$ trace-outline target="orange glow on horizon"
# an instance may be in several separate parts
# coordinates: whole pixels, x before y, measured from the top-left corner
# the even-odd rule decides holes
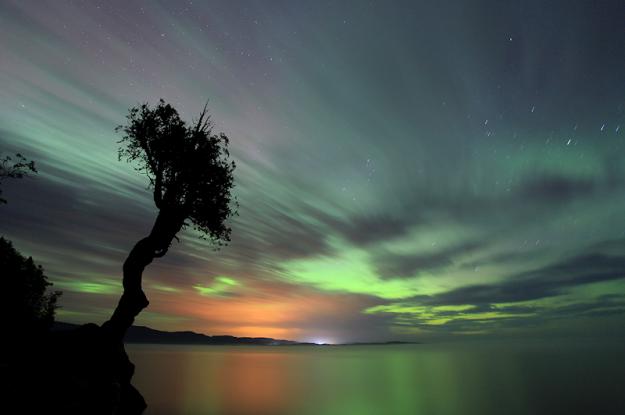
[[[210,297],[191,292],[177,295],[173,299],[171,294],[155,295],[150,307],[155,306],[151,311],[171,316],[176,316],[186,319],[185,323],[169,323],[164,330],[191,330],[209,335],[231,335],[239,337],[268,337],[280,339],[305,341],[315,335],[313,326],[323,328],[324,322],[334,320],[339,316],[362,311],[365,307],[356,297],[307,291],[299,292],[278,292],[274,289],[268,292],[252,290],[232,297]]]

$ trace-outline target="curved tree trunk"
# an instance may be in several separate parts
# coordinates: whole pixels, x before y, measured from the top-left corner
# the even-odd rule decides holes
[[[114,385],[118,385],[118,394],[116,399],[104,399],[103,403],[91,402],[91,406],[100,410],[102,405],[107,405],[117,409],[113,413],[140,414],[147,406],[142,396],[130,383],[135,370],[125,351],[123,339],[127,330],[133,323],[135,318],[150,303],[142,289],[142,275],[144,270],[154,259],[165,255],[171,242],[184,223],[184,217],[174,211],[169,211],[161,209],[149,235],[136,243],[123,264],[123,292],[117,306],[110,319],[101,326],[101,330],[94,331],[90,328],[83,330],[85,346],[80,348],[92,351],[96,350],[99,364],[90,375],[94,382],[99,382],[104,386],[100,389],[96,386],[92,392],[96,396],[103,396],[109,394],[109,388]]]
[[[166,210],[160,210],[151,232],[148,236],[138,241],[129,254],[123,265],[123,292],[118,304],[110,319],[101,326],[106,329],[113,338],[122,341],[127,330],[133,323],[135,318],[142,310],[148,306],[149,302],[142,288],[142,275],[144,270],[154,259],[165,255],[171,242],[184,224],[184,218],[175,212]]]
[[[143,272],[146,266],[150,264],[155,256],[154,244],[149,236],[140,240],[133,248],[124,263],[123,268],[123,293],[116,308],[108,321],[104,323],[102,327],[107,329],[115,339],[122,340],[126,331],[133,323],[135,317],[150,303],[142,289],[141,281]]]

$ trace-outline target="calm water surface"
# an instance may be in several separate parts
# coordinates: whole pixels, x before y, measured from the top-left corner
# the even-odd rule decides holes
[[[309,414],[334,415],[368,414],[375,415],[413,414],[417,415],[564,414],[625,415],[625,346],[555,345],[458,345],[353,346],[341,347],[299,347],[128,345],[126,350],[137,367],[134,383],[148,401],[147,415],[181,414],[258,415]]]

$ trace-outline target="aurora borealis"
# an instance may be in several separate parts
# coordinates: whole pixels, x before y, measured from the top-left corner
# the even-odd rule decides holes
[[[232,222],[232,243],[218,252],[189,232],[146,272],[143,282],[151,303],[136,323],[161,329],[332,342],[380,340],[463,339],[472,336],[625,336],[625,4],[619,1],[457,1],[441,2],[410,1],[217,1],[213,2],[91,1],[5,1],[0,4],[0,151],[20,152],[37,163],[39,175],[2,185],[8,204],[1,207],[0,232],[44,267],[55,288],[64,291],[57,319],[76,323],[107,320],[121,291],[121,264],[133,244],[148,232],[156,213],[145,178],[117,159],[117,125],[122,124],[128,108],[142,102],[156,103],[160,97],[175,106],[188,121],[197,116],[207,99],[217,129],[230,136],[240,214]]]

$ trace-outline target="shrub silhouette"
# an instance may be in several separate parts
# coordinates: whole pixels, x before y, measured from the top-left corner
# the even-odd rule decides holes
[[[35,264],[32,257],[27,258],[21,255],[13,246],[11,242],[3,237],[0,237],[0,270],[1,282],[5,292],[9,293],[0,303],[0,316],[2,327],[10,330],[12,334],[29,335],[44,331],[53,324],[57,300],[62,292],[58,291],[48,293],[47,288],[53,285],[47,279],[41,266]],[[6,204],[7,200],[1,197],[2,192],[1,185],[5,179],[19,179],[32,173],[37,173],[34,161],[30,161],[17,152],[14,156],[0,155],[0,205]]]
[[[43,269],[40,265],[36,265],[31,257],[27,258],[23,256],[13,247],[12,243],[0,236],[0,266],[3,290],[8,293],[0,303],[0,314],[5,321],[1,324],[5,328],[9,328],[11,333],[29,333],[38,332],[48,329],[54,321],[55,311],[58,298],[61,294],[61,291],[48,292],[47,288],[53,285],[48,281]]]

